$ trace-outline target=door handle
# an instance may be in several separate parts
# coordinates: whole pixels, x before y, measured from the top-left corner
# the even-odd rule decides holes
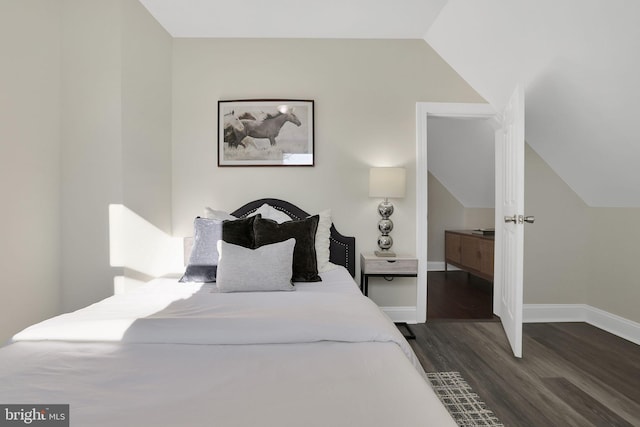
[[[518,217],[517,219],[517,215],[514,214],[513,216],[505,216],[504,219],[505,223],[513,222],[514,224],[517,223]]]
[[[508,223],[513,222],[514,224],[533,223],[534,223],[536,217],[532,216],[514,215],[512,216],[505,216],[504,219],[505,223]]]

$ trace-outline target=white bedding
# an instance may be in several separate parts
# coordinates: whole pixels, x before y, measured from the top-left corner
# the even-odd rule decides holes
[[[59,316],[28,328],[14,337],[14,343],[0,350],[0,403],[70,403],[72,425],[81,426],[205,426],[324,426],[455,425],[423,377],[423,372],[408,344],[390,321],[370,300],[362,296],[347,271],[341,268],[322,274],[323,283],[297,284],[295,292],[215,293],[215,286],[180,284],[173,279],[158,279],[131,293],[115,296],[76,312]]]

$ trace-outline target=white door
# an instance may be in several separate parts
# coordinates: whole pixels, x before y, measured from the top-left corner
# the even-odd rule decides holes
[[[501,128],[496,131],[496,195],[494,293],[494,311],[500,318],[515,356],[522,357],[523,274],[524,214],[524,91],[519,86],[512,96],[502,116]]]

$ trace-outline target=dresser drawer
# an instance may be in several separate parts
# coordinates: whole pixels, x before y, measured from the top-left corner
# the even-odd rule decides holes
[[[417,259],[407,258],[393,258],[389,259],[374,257],[376,258],[366,257],[361,257],[361,263],[362,269],[365,274],[417,274],[418,270],[418,263]]]
[[[490,234],[477,234],[470,230],[445,230],[445,272],[447,269],[447,265],[450,264],[486,280],[492,281],[494,271],[494,235]]]

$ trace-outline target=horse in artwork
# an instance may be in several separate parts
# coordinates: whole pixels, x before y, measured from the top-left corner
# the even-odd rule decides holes
[[[248,120],[246,119],[240,120],[244,127],[244,136],[239,142],[242,146],[242,139],[247,136],[257,139],[269,139],[271,146],[276,146],[276,138],[279,134],[281,129],[285,123],[290,122],[297,126],[301,126],[301,122],[295,114],[293,108],[285,112],[279,112],[273,115],[268,113],[265,118],[261,120]]]
[[[224,142],[228,143],[230,147],[233,146],[237,147],[245,136],[245,130],[244,126],[242,122],[239,118],[235,116],[235,111],[232,110],[231,112],[224,115]]]
[[[255,112],[245,112],[239,116],[238,115],[238,119],[243,120],[257,120],[261,121],[265,119],[268,115],[262,111],[256,112],[258,111],[253,111]]]
[[[230,126],[239,131],[243,131],[244,130],[244,126],[239,118],[235,116],[235,112],[233,109],[231,112],[224,115],[224,128],[226,128]]]

